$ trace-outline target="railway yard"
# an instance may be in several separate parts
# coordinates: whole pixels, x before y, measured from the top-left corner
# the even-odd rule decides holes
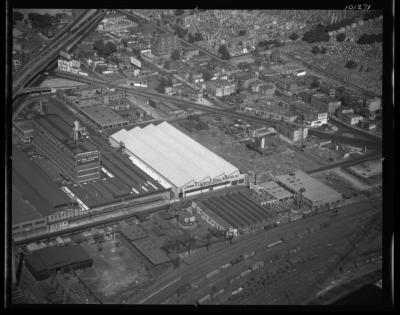
[[[315,294],[331,283],[334,278],[329,272],[320,284],[315,284],[315,270],[322,274],[327,272],[327,266],[326,261],[331,260],[332,264],[344,253],[350,239],[363,231],[364,225],[371,219],[375,224],[375,234],[368,237],[368,245],[372,255],[379,258],[374,260],[376,269],[380,268],[379,256],[381,255],[380,249],[379,222],[379,202],[364,201],[356,205],[349,206],[340,210],[339,216],[333,219],[326,213],[321,214],[279,227],[271,231],[262,231],[244,238],[229,246],[225,245],[213,248],[202,257],[198,257],[188,266],[173,271],[162,277],[141,295],[127,302],[154,304],[165,303],[182,303],[193,304],[208,294],[212,295],[224,288],[224,292],[215,301],[210,298],[207,302],[213,304],[217,301],[223,304],[230,304],[235,302],[241,304],[286,304],[285,290],[289,284],[296,287],[296,293],[291,293],[296,302],[301,304],[303,298],[311,293]],[[259,261],[264,261],[263,267],[242,277],[240,274]],[[188,283],[192,289],[179,296],[175,291]],[[343,261],[351,270],[350,262],[357,259],[359,253],[355,252],[355,257],[348,257]],[[232,292],[243,286],[243,293],[232,298]],[[221,270],[213,277],[207,278],[207,274],[217,269]],[[253,254],[249,259],[239,258],[244,253]],[[283,242],[269,248],[267,244],[272,244],[283,238]],[[364,248],[364,243],[360,240],[357,246]],[[336,266],[343,269],[343,277],[346,272],[346,267]],[[221,266],[229,264],[233,265],[225,268]],[[158,292],[158,288],[166,288]],[[321,249],[316,253],[315,248]],[[303,290],[298,287],[304,285]],[[268,293],[272,296],[267,298]]]

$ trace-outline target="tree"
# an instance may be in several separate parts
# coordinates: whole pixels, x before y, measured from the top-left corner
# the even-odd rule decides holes
[[[97,39],[94,43],[93,49],[97,51],[99,53],[104,50],[104,44],[103,40],[99,39],[98,41]]]
[[[202,41],[203,39],[203,37],[201,33],[197,32],[196,32],[194,36],[195,37],[195,41]]]
[[[303,38],[303,40],[309,43],[320,42],[325,42],[329,41],[330,37],[328,33],[327,33],[322,25],[319,25],[314,28],[314,29],[304,33]]]
[[[13,20],[16,21],[22,21],[24,17],[22,13],[17,11],[14,11],[13,14]]]
[[[344,33],[340,33],[336,36],[336,40],[339,42],[343,42],[346,38],[346,35]]]
[[[171,59],[175,61],[180,59],[180,51],[177,49],[176,49],[172,52],[171,57]]]
[[[226,60],[230,59],[230,55],[228,50],[226,46],[227,45],[221,45],[218,50],[218,51],[221,56],[221,58]]]
[[[312,50],[310,51],[314,54],[319,54],[321,51],[319,46],[313,46]]]
[[[318,88],[320,85],[320,83],[318,79],[314,79],[311,83],[311,85],[310,83],[311,88]]]
[[[32,26],[36,28],[40,28],[51,27],[52,25],[52,23],[50,15],[48,14],[43,15],[35,13],[29,13],[28,15],[28,19],[31,20]]]
[[[176,9],[174,12],[174,13],[176,16],[180,16],[180,15],[184,14],[184,9]]]
[[[345,66],[345,67],[349,69],[353,69],[357,67],[357,63],[355,61],[351,60],[347,62]]]
[[[296,33],[295,32],[293,33],[289,36],[289,39],[293,40],[297,40],[300,36]]]
[[[208,71],[203,71],[202,73],[202,77],[204,81],[208,81],[212,79],[211,78],[213,77],[213,74],[210,72]]]
[[[106,54],[108,55],[114,53],[117,49],[113,42],[107,42],[105,45],[106,50]]]
[[[195,41],[195,37],[190,31],[188,34],[188,40],[191,44],[192,43]]]
[[[246,30],[240,30],[238,34],[238,36],[242,36],[246,35]]]
[[[178,35],[179,38],[184,38],[186,35],[188,31],[188,30],[183,28],[176,24],[174,24],[173,27],[174,30],[176,35]]]
[[[327,52],[327,48],[325,47],[321,47],[320,53],[323,54],[325,54]]]

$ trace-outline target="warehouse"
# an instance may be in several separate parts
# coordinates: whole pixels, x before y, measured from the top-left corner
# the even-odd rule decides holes
[[[166,122],[164,122],[156,126],[152,124],[148,125],[144,128],[136,127],[128,131],[123,129],[111,135],[109,139],[112,146],[117,148],[123,147],[125,153],[130,155],[132,162],[162,184],[172,188],[176,198],[180,198],[230,186],[245,183],[244,174],[240,174],[238,169],[214,153],[198,143]]]
[[[268,223],[275,221],[275,217],[272,212],[253,201],[249,195],[243,192],[239,192],[222,196],[214,197],[204,200],[194,202],[194,206],[200,213],[206,209],[208,209],[207,215],[211,217],[215,214],[215,218],[222,218],[221,222],[225,222],[234,229],[240,230],[244,232],[263,226]],[[223,228],[225,224],[219,223]]]
[[[29,254],[25,257],[25,262],[28,269],[37,281],[48,279],[52,273],[62,269],[66,270],[87,268],[93,266],[93,261],[86,252],[80,245],[76,245],[72,246],[61,246],[63,247],[56,246],[41,248]]]
[[[160,248],[158,247],[156,243],[149,238],[141,238],[129,242],[133,247],[134,251],[142,257],[144,258],[144,262],[148,267],[153,268],[159,268],[171,262],[171,258]]]
[[[275,180],[281,185],[287,189],[294,194],[298,194],[301,188],[305,189],[302,194],[304,202],[308,206],[313,209],[316,209],[323,206],[328,206],[337,202],[342,199],[342,195],[331,188],[325,185],[302,171],[298,170],[298,171],[291,173],[275,177]]]
[[[34,138],[33,142],[38,152],[47,157],[61,170],[66,177],[77,183],[100,178],[101,174],[100,169],[100,153],[96,146],[85,139],[80,132],[78,121],[74,127],[57,115],[52,114],[38,117],[33,120],[34,126]]]
[[[73,207],[73,204],[66,194],[63,193],[40,168],[21,151],[14,148],[12,152],[12,182],[18,189],[24,198],[28,200],[42,216],[46,216],[55,212],[60,211],[69,207]]]
[[[111,129],[124,126],[128,124],[128,121],[112,110],[106,106],[102,105],[97,105],[93,106],[88,106],[81,108],[81,112],[86,116],[101,130],[106,129]]]

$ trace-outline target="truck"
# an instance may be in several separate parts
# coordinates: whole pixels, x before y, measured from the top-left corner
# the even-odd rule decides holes
[[[233,265],[231,263],[227,263],[227,264],[220,266],[219,269],[223,270],[228,268]]]
[[[236,296],[238,294],[243,291],[243,288],[241,287],[236,290],[232,292],[232,296]]]
[[[282,243],[283,242],[281,239],[277,241],[269,244],[266,246],[269,248],[276,246]]]
[[[217,269],[211,272],[206,275],[206,278],[209,279],[219,273],[219,270]]]
[[[255,251],[254,251],[247,253],[243,254],[243,258],[246,259],[247,259],[255,255]]]
[[[211,299],[211,298],[210,294],[207,294],[207,295],[197,301],[197,304],[203,304]]]
[[[213,294],[212,298],[214,299],[215,298],[223,293],[224,293],[224,288],[221,288],[220,290]]]
[[[251,269],[247,269],[241,273],[240,276],[242,278],[246,276],[247,275],[253,271]]]

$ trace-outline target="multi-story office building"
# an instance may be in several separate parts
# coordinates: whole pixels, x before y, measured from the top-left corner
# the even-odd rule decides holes
[[[100,151],[91,143],[82,136],[78,122],[73,126],[69,124],[57,115],[52,114],[39,117],[33,120],[34,128],[34,138],[33,142],[38,152],[49,158],[61,171],[63,175],[77,183],[83,182],[96,179],[100,179],[101,175],[100,156]]]
[[[159,34],[155,39],[152,45],[151,50],[152,54],[158,57],[168,58],[174,50],[179,48],[179,41],[178,37],[172,34],[168,34],[164,33],[166,34]]]

